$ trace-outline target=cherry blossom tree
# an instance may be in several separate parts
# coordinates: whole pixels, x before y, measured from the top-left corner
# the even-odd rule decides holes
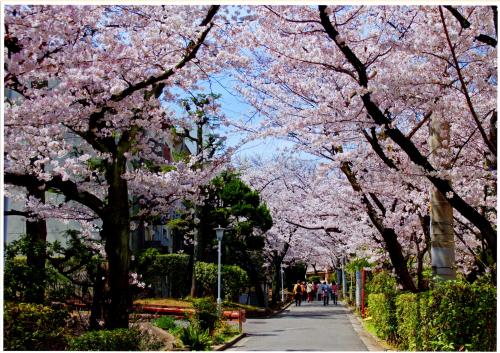
[[[496,133],[496,84],[494,38],[495,9],[488,7],[441,8],[437,7],[363,7],[341,6],[312,8],[306,7],[264,6],[255,9],[255,22],[239,38],[239,43],[252,53],[252,60],[238,61],[236,77],[242,82],[239,89],[261,118],[253,131],[247,124],[240,127],[255,137],[279,136],[296,142],[296,148],[326,158],[330,167],[341,171],[353,189],[355,196],[382,237],[387,251],[397,257],[392,260],[410,290],[413,286],[404,268],[405,256],[401,250],[409,242],[422,260],[428,248],[428,196],[431,184],[444,195],[457,212],[455,216],[462,225],[467,224],[470,229],[459,234],[463,247],[472,249],[482,243],[487,252],[473,250],[469,257],[484,263],[489,256],[489,267],[494,268],[496,249],[496,236],[492,225],[496,220],[496,149],[493,137]],[[442,162],[429,161],[428,132],[423,128],[431,117],[449,123],[451,130],[448,153],[441,156]],[[469,29],[464,29],[454,12],[466,13]]]
[[[128,327],[129,239],[132,221],[131,202],[139,201],[138,218],[163,214],[177,198],[196,197],[199,184],[207,182],[217,170],[223,159],[202,171],[193,167],[198,160],[171,162],[162,154],[161,146],[172,138],[170,130],[182,124],[171,104],[178,100],[182,91],[195,89],[198,82],[214,69],[217,56],[212,49],[217,33],[214,29],[219,6],[94,6],[8,6],[5,15],[5,86],[17,96],[5,103],[5,183],[40,191],[54,190],[64,195],[67,201],[77,202],[101,222],[99,229],[104,240],[109,269],[110,299],[106,327]],[[45,200],[37,194],[33,194],[40,205]],[[31,211],[35,215],[40,214],[35,206]],[[43,217],[58,217],[50,212]]]
[[[319,172],[315,163],[294,158],[290,156],[277,156],[271,160],[257,159],[240,163],[240,167],[244,172],[244,178],[258,190],[269,205],[273,219],[273,226],[266,234],[266,254],[273,278],[273,301],[279,301],[280,267],[281,263],[300,262],[321,268],[334,266],[344,254],[359,252],[370,244],[372,249],[378,245],[364,235],[370,230],[368,225],[356,221],[350,222],[342,217],[345,207],[350,206],[342,196],[345,192],[342,188],[349,186],[340,182],[332,188],[332,174],[325,178]],[[353,211],[345,210],[353,219]]]

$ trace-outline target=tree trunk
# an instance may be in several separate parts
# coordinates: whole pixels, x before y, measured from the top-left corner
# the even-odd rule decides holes
[[[274,253],[272,259],[273,272],[272,293],[272,301],[273,305],[276,305],[281,299],[280,295],[281,285],[281,262],[279,258],[278,259],[277,251],[272,252]]]
[[[105,271],[102,263],[98,263],[96,270],[96,275],[94,284],[93,289],[93,295],[91,308],[91,312],[89,320],[89,330],[96,330],[100,329],[99,321],[103,316],[104,295],[105,283]]]
[[[197,297],[197,284],[195,274],[195,268],[196,264],[199,260],[199,255],[200,251],[199,247],[200,241],[200,234],[199,230],[196,225],[195,227],[194,236],[193,246],[192,267],[191,287],[190,294],[191,297]]]
[[[125,171],[125,158],[116,156],[116,160],[107,167],[106,177],[109,185],[108,192],[108,209],[103,220],[103,234],[105,237],[105,248],[108,259],[109,269],[109,277],[108,281],[110,290],[110,301],[107,308],[107,315],[105,325],[107,329],[122,328],[128,328],[129,284],[129,267],[130,255],[129,244],[130,220],[128,194],[128,186],[127,181],[121,178]]]
[[[397,239],[397,236],[394,230],[390,228],[385,228],[381,233],[384,240],[385,247],[390,257],[392,263],[396,272],[398,279],[398,283],[402,285],[404,290],[408,290],[416,294],[417,289],[413,280],[408,270],[406,260],[403,255],[402,248],[400,244]]]
[[[343,162],[341,168],[342,171],[350,183],[353,190],[362,193],[361,200],[366,207],[366,212],[375,228],[379,231],[384,241],[384,247],[388,253],[397,275],[397,281],[404,289],[415,293],[417,290],[412,278],[409,272],[406,261],[404,257],[401,245],[397,239],[397,236],[394,229],[385,227],[382,221],[376,212],[375,208],[366,195],[363,190],[351,168],[349,162]]]
[[[35,221],[26,220],[26,230],[28,245],[26,256],[27,265],[31,274],[28,280],[25,300],[28,302],[37,303],[43,303],[45,299],[46,273],[45,265],[47,256],[46,251],[47,232],[45,220],[36,219]],[[35,197],[43,203],[45,202],[45,192],[40,190],[35,186],[31,187],[27,187],[28,197],[31,196]]]
[[[417,287],[420,292],[424,291],[428,289],[428,282],[424,281],[423,274],[424,260],[425,254],[429,251],[431,242],[430,237],[430,218],[429,214],[424,216],[419,216],[422,229],[424,236],[424,247],[421,251],[417,246]]]
[[[319,276],[318,272],[316,268],[316,264],[314,263],[315,264],[311,264],[311,265],[313,268],[315,276]]]
[[[260,306],[264,306],[265,302],[264,297],[264,293],[261,286],[261,274],[254,264],[248,263],[250,264],[240,264],[243,266],[241,266],[247,273],[249,277],[249,281],[251,285],[255,287],[255,291],[257,296],[258,303]]]

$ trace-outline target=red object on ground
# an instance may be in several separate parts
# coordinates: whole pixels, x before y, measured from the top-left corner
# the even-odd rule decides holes
[[[186,308],[161,307],[156,306],[135,306],[134,309],[136,311],[146,312],[165,315],[170,315],[178,317],[183,317],[187,315],[192,315],[195,311],[194,309]],[[246,322],[245,310],[233,310],[231,311],[223,311],[222,315],[224,319],[233,320],[237,320],[242,322]]]
[[[223,317],[230,320],[237,320],[241,319],[242,322],[245,322],[246,320],[245,314],[245,310],[234,310],[232,311],[223,311]]]

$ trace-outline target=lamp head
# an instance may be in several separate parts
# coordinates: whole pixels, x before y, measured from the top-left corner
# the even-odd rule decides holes
[[[216,232],[216,237],[218,242],[222,241],[223,236],[225,228],[220,227],[220,225],[216,228],[214,228]]]

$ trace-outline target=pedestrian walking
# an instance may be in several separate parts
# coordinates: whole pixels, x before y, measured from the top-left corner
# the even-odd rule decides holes
[[[336,304],[337,306],[338,292],[338,286],[335,281],[332,281],[331,289],[332,291],[332,300],[335,306]]]
[[[326,281],[322,282],[321,291],[323,301],[323,305],[326,306],[329,304],[329,288],[331,292],[331,287],[328,285]]]
[[[295,285],[294,284],[293,292],[295,300],[295,306],[299,306],[301,305],[302,297],[302,290],[300,281],[299,279]]]
[[[309,283],[308,281],[306,290],[307,294],[307,302],[312,302],[313,298],[312,296],[313,294],[313,285],[310,281]]]
[[[313,282],[313,298],[315,298],[315,300],[319,300],[318,296],[319,288],[319,284],[317,282]]]
[[[301,284],[302,301],[305,301],[307,297],[307,293],[306,292],[307,288],[306,283],[304,280]]]

